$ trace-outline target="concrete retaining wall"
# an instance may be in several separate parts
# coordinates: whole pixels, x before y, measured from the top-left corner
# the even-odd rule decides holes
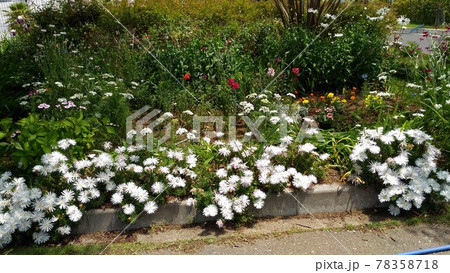
[[[340,212],[377,207],[380,205],[375,191],[370,188],[361,188],[349,185],[327,184],[316,185],[306,192],[286,190],[284,193],[268,195],[263,209],[258,210],[251,206],[250,213],[258,217],[290,216],[302,214],[325,212]],[[184,224],[197,223],[214,220],[213,218],[207,218],[194,208],[183,203],[169,203],[161,206],[154,214],[150,215],[144,212],[128,229],[134,229],[146,227],[156,224]],[[121,230],[126,227],[127,223],[121,222],[118,217],[118,209],[106,209],[104,210],[93,210],[85,213],[80,221],[73,229],[73,233],[78,234],[89,233],[101,231],[112,231]]]

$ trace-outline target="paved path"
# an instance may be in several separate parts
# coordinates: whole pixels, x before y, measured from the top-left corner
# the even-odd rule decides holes
[[[426,47],[430,46],[430,42],[432,38],[433,35],[439,35],[440,37],[445,36],[450,36],[450,32],[444,30],[426,29],[420,29],[411,33],[410,32],[411,29],[408,29],[397,32],[394,33],[395,36],[400,36],[402,41],[405,45],[409,43],[409,42],[413,42],[417,44],[420,49],[421,47],[423,51],[426,52]],[[426,31],[430,33],[430,37],[423,37],[423,32]]]
[[[421,224],[413,226],[389,225],[384,223],[393,219],[390,215],[373,211],[353,211],[349,213],[329,213],[315,214],[315,218],[308,216],[298,216],[282,218],[259,219],[250,227],[219,229],[212,223],[202,225],[180,226],[154,226],[149,230],[141,230],[117,237],[115,232],[104,232],[81,235],[72,242],[76,244],[89,245],[95,243],[108,243],[116,237],[118,243],[123,242],[134,243],[138,246],[146,246],[139,250],[131,248],[129,254],[312,254],[316,255],[327,254],[388,254],[394,254],[450,244],[450,224]],[[323,231],[325,225],[330,232]],[[364,226],[373,223],[371,228]],[[442,254],[450,255],[450,251]],[[335,240],[333,236],[338,239],[340,243]],[[342,245],[350,251],[345,250]]]
[[[331,232],[353,254],[357,254],[361,255],[372,254],[387,255],[450,244],[450,227],[445,225],[420,225],[418,226],[390,229],[382,231],[373,230],[363,231],[349,231]],[[315,232],[292,234],[277,238],[266,239],[258,240],[252,243],[238,243],[232,246],[226,245],[208,245],[199,250],[196,254],[291,254],[300,255],[308,254],[321,255],[325,254],[338,255],[344,255],[348,254],[327,232],[321,231],[313,231]]]

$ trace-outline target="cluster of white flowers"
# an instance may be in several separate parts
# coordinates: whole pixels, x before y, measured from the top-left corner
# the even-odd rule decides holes
[[[10,172],[3,173],[0,179],[0,247],[9,243],[14,232],[25,232],[29,230],[35,230],[32,237],[37,244],[49,241],[51,232],[57,232],[63,235],[70,234],[70,222],[78,222],[82,216],[81,208],[90,202],[98,199],[104,189],[112,195],[110,203],[122,206],[124,215],[132,215],[136,210],[137,205],[141,204],[146,212],[150,214],[154,213],[158,207],[154,200],[167,188],[185,187],[187,182],[196,178],[197,174],[191,169],[197,166],[197,156],[190,151],[186,152],[170,149],[159,152],[158,158],[154,157],[145,158],[140,156],[145,151],[145,146],[140,145],[125,147],[118,147],[111,153],[100,151],[96,154],[89,154],[87,158],[81,159],[71,158],[56,150],[42,156],[41,165],[37,165],[32,168],[33,172],[37,175],[36,179],[55,179],[62,188],[58,188],[53,192],[27,186],[24,178],[13,178]],[[136,182],[131,181],[118,184],[114,181],[119,172],[122,178],[139,176],[144,174],[148,177],[152,177],[156,180],[149,185],[147,181],[138,180],[150,188],[150,192]],[[72,139],[62,139],[55,148],[64,151],[77,144]],[[108,143],[108,149],[113,148]],[[59,195],[55,193],[61,191]]]
[[[409,210],[414,206],[419,209],[427,196],[433,192],[438,192],[446,201],[450,201],[450,176],[448,171],[442,171],[438,170],[436,161],[440,154],[440,152],[437,148],[430,144],[431,137],[421,130],[413,129],[404,131],[397,129],[386,132],[381,127],[376,129],[365,129],[362,133],[349,158],[354,162],[354,169],[357,175],[371,174],[377,176],[382,182],[384,187],[378,195],[380,202],[392,202],[389,208],[390,214],[397,215],[400,213],[400,209]],[[423,151],[418,157],[416,153]]]
[[[10,172],[4,172],[0,178],[0,248],[10,243],[15,232],[25,232],[33,230],[32,236],[36,244],[44,243],[50,239],[50,233],[53,229],[58,233],[64,235],[70,234],[70,227],[66,225],[60,225],[59,221],[62,214],[66,215],[72,222],[76,222],[80,220],[82,214],[78,207],[73,205],[74,191],[70,190],[63,190],[59,196],[53,192],[44,192],[37,188],[27,186],[25,178],[14,178]]]
[[[317,178],[313,175],[307,175],[300,172],[293,168],[287,168],[283,165],[279,164],[279,159],[283,159],[290,155],[288,151],[295,150],[292,137],[286,136],[281,139],[281,144],[267,146],[261,155],[253,163],[254,157],[249,157],[258,149],[255,147],[246,147],[239,141],[235,140],[225,143],[218,141],[214,143],[220,158],[225,161],[225,164],[215,170],[215,175],[217,183],[217,189],[214,193],[212,203],[207,206],[203,209],[203,215],[207,217],[218,217],[217,225],[221,227],[225,221],[234,219],[236,214],[243,214],[251,203],[257,209],[263,208],[266,197],[264,190],[273,186],[279,185],[283,188],[291,185],[304,190],[308,189],[313,183],[317,183]],[[308,152],[302,151],[298,156],[313,156],[320,160],[326,160],[329,156],[325,154],[321,155],[314,151],[316,147],[312,144],[307,143],[299,147],[310,147]]]

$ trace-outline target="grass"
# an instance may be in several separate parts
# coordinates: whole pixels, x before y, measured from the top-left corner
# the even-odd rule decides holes
[[[411,28],[415,28],[420,26],[422,24],[409,24],[407,25],[406,26],[406,27]],[[423,25],[425,26],[421,26],[420,28],[435,29],[435,26],[429,25]],[[443,25],[439,26],[438,25],[437,29],[445,30],[445,26],[441,26]]]
[[[218,237],[216,236],[208,236],[162,243],[144,243],[136,242],[114,243],[105,252],[105,254],[138,254],[165,249],[190,253],[204,246],[213,244],[234,245],[241,242],[250,242],[259,239],[279,238],[288,235],[316,231],[318,230],[295,227],[291,229],[283,231],[275,231],[268,233],[257,233],[249,235],[235,234],[226,235]],[[337,228],[328,228],[328,230],[339,232],[340,231],[354,231],[381,230],[411,226],[422,224],[450,224],[450,205],[446,205],[445,213],[437,215],[431,215],[423,214],[418,216],[384,220],[360,225],[350,225],[348,224],[343,227]],[[79,244],[48,246],[14,247],[3,251],[2,254],[7,255],[94,255],[98,254],[106,247],[105,243],[86,244]]]

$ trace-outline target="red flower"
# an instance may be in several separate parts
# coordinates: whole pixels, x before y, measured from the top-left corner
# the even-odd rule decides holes
[[[276,59],[275,57],[275,61],[279,63],[281,62],[281,58],[277,57]]]
[[[292,68],[292,72],[295,76],[299,76],[298,75],[300,71],[300,69],[298,68]]]
[[[238,82],[235,82],[233,78],[229,78],[227,82],[227,86],[228,84],[233,90],[241,88],[240,87],[240,86]]]
[[[186,73],[183,78],[185,79],[183,80],[190,80],[190,73]]]
[[[431,71],[431,69],[426,69],[425,72],[430,73]]]
[[[203,45],[202,50],[205,51],[206,49],[205,45],[204,47]]]

